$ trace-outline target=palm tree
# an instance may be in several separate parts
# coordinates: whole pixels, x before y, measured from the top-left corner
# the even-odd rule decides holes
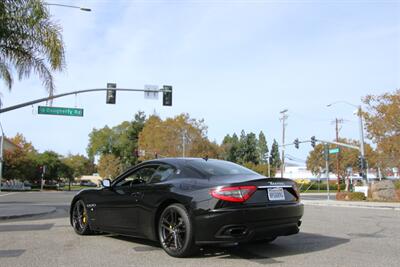
[[[64,45],[62,39],[60,26],[51,20],[51,15],[41,0],[0,0],[0,78],[3,80],[10,91],[13,83],[13,71],[16,72],[19,80],[29,77],[32,72],[38,75],[50,96],[52,96],[55,88],[52,71],[60,71],[64,69],[65,63]]]

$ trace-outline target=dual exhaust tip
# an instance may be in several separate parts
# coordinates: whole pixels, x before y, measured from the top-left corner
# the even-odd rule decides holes
[[[232,226],[228,227],[222,231],[222,236],[228,236],[238,238],[246,236],[248,233],[248,228],[245,226]],[[297,222],[297,227],[300,227],[303,221],[299,220]]]

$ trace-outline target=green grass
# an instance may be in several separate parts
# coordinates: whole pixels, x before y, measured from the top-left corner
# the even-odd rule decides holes
[[[95,188],[97,187],[92,187],[77,185],[71,185],[71,190],[75,191],[85,189],[91,188]],[[59,188],[62,190],[67,191],[69,190],[69,186],[67,185],[63,186],[65,187]]]
[[[302,191],[299,193],[326,193],[329,191],[325,190],[318,190],[320,191],[316,190],[309,190],[306,192]],[[331,190],[328,192],[332,193],[336,193],[337,192],[336,188],[335,190]]]

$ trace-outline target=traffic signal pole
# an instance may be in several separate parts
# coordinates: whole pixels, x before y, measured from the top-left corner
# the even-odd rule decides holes
[[[2,186],[1,182],[3,177],[2,176],[4,157],[3,151],[4,149],[4,138],[5,136],[1,125],[0,123],[1,131],[1,135],[0,152],[0,191],[1,193]]]
[[[363,127],[362,110],[361,105],[359,105],[358,108],[359,123],[360,141],[360,152],[362,160],[365,160],[365,156],[364,141],[364,132]],[[368,184],[368,178],[366,174],[366,166],[362,166],[362,175],[363,181],[367,182]]]
[[[69,92],[42,98],[30,101],[16,105],[0,109],[0,113],[3,113],[11,111],[17,109],[32,105],[43,102],[70,95],[74,95],[78,94],[85,93],[110,90],[110,88],[96,88],[94,89],[88,89]],[[120,91],[135,92],[164,92],[164,89],[155,90],[137,89],[113,88],[112,90]]]

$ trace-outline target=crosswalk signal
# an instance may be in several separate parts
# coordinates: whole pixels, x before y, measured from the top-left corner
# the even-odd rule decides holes
[[[172,86],[166,85],[164,85],[163,88],[163,106],[172,106]]]
[[[299,149],[299,140],[297,137],[294,141],[295,148],[298,149]]]
[[[116,83],[107,83],[106,101],[107,104],[115,104],[116,102],[116,92],[115,88],[117,87]]]
[[[312,136],[311,139],[311,146],[314,148],[316,144],[316,140],[315,136]]]

